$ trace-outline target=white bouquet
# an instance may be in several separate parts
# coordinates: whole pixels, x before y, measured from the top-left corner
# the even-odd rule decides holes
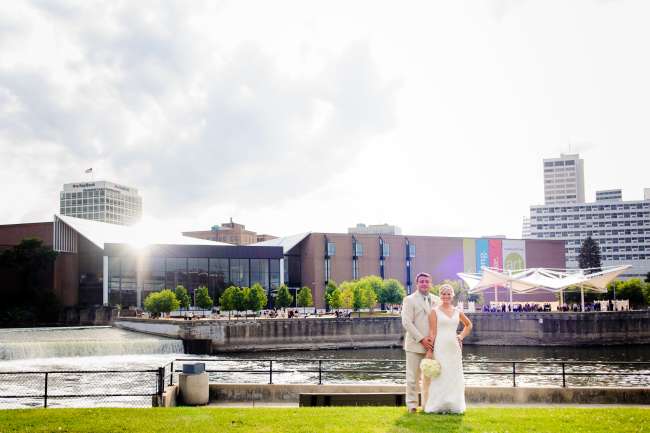
[[[439,376],[441,372],[441,366],[439,362],[435,359],[423,358],[420,364],[420,368],[424,376],[428,378],[435,378]]]

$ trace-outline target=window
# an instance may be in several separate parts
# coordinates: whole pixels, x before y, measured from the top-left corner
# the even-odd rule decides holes
[[[164,289],[165,279],[165,262],[164,258],[154,257],[150,257],[144,271],[143,294],[143,302],[150,293]]]
[[[326,249],[326,255],[331,257],[336,255],[336,244],[333,242],[327,242]]]
[[[359,268],[358,261],[357,259],[353,259],[353,267],[352,271],[353,275],[353,280],[355,280],[359,279]]]
[[[358,241],[354,241],[353,244],[353,250],[354,256],[359,257],[363,256],[364,255],[363,244]]]
[[[209,265],[208,258],[188,258],[188,269],[189,279],[188,290],[191,295],[193,294],[195,290],[202,286],[208,287],[208,279]]]
[[[416,245],[414,244],[409,243],[407,246],[407,257],[412,258],[416,257]]]
[[[383,257],[387,257],[390,256],[390,246],[388,243],[384,242],[382,244],[382,255]]]
[[[269,261],[270,267],[270,271],[269,275],[270,279],[270,289],[277,289],[280,285],[280,259],[271,259]]]
[[[249,259],[230,259],[230,274],[232,282],[235,286],[242,287],[249,287]]]
[[[187,274],[187,258],[166,258],[165,269],[165,287],[173,290],[176,286],[181,285],[187,288],[188,287]]]
[[[250,268],[251,286],[256,283],[259,283],[263,287],[268,289],[269,285],[269,263],[268,259],[250,259]]]
[[[325,261],[324,265],[326,266],[324,267],[325,273],[325,280],[326,282],[330,280],[331,278],[331,260],[328,258],[326,258]]]
[[[229,268],[230,267],[228,258],[211,258],[209,261],[209,283],[208,287],[212,298],[217,304],[218,299],[227,287],[231,284]]]

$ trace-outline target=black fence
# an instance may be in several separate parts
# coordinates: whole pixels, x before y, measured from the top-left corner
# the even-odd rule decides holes
[[[151,407],[157,399],[161,399],[166,386],[172,373],[168,365],[154,369],[140,370],[62,370],[40,371],[18,371],[0,372],[0,408],[39,407]]]
[[[405,377],[405,360],[367,359],[241,359],[183,358],[171,363],[170,369],[174,374],[182,371],[182,362],[206,362],[206,372],[231,376],[236,373],[241,380],[243,374],[266,376],[264,383],[274,384],[274,377],[299,373],[313,376],[310,383],[324,384],[328,378],[331,383],[341,383],[335,380],[345,376],[360,383],[369,378],[380,377],[388,380]],[[591,361],[471,361],[464,360],[464,376],[497,376],[507,378],[513,388],[519,385],[518,378],[527,377],[554,378],[550,385],[561,387],[574,386],[627,386],[616,383],[611,379],[632,376],[639,381],[632,386],[650,386],[650,362],[631,361],[627,362]],[[592,379],[588,385],[571,382],[571,378],[587,377]],[[210,365],[234,363],[237,367],[215,368]],[[598,381],[599,377],[608,377],[607,381]],[[175,377],[173,373],[169,378],[172,385]],[[297,368],[286,368],[287,365],[297,365]],[[376,368],[382,365],[389,368]],[[547,379],[543,385],[549,385]],[[370,364],[370,368],[363,367]]]
[[[197,358],[180,358],[158,368],[141,370],[84,370],[16,371],[0,372],[0,408],[55,407],[150,407],[161,402],[165,389],[176,382],[184,363],[201,362],[206,364],[211,383],[277,383],[292,375],[293,383],[309,384],[340,383],[367,383],[379,380],[383,383],[403,383],[405,360],[367,359],[243,359],[201,357]],[[650,387],[650,362],[560,361],[478,361],[464,360],[463,365],[466,378],[490,375],[498,377],[508,386],[545,386],[568,387],[593,386],[616,387],[625,386]],[[633,381],[621,384],[612,378],[628,378],[633,376]],[[544,383],[525,380],[531,377]]]

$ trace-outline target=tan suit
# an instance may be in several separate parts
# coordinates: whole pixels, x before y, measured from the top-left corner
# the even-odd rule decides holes
[[[406,353],[406,404],[409,409],[418,407],[418,395],[420,391],[420,381],[421,377],[420,364],[426,353],[426,349],[420,343],[421,340],[429,335],[429,315],[432,308],[438,303],[439,299],[436,295],[429,294],[427,299],[417,291],[404,298],[401,311],[402,323],[405,330],[404,345],[404,349]],[[422,403],[426,402],[428,395],[428,390],[429,380],[423,380],[422,387]]]

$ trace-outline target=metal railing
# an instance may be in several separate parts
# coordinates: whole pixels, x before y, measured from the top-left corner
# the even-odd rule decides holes
[[[243,373],[268,376],[268,383],[273,384],[274,375],[301,373],[315,374],[319,385],[324,384],[324,376],[336,374],[393,375],[404,375],[405,360],[366,359],[252,359],[179,358],[175,360],[177,367],[179,363],[190,362],[221,363],[233,362],[238,363],[257,363],[262,364],[261,368],[251,368],[243,369],[239,368],[217,369],[206,368],[207,373]],[[504,376],[511,378],[512,387],[518,387],[517,378],[523,376],[556,377],[561,380],[561,387],[567,388],[567,378],[585,376],[641,376],[649,378],[642,386],[650,386],[650,362],[634,361],[615,362],[605,361],[517,361],[513,360],[495,361],[474,361],[467,360],[463,361],[464,367],[473,366],[503,366],[498,370],[490,369],[486,370],[464,369],[464,375],[481,375]],[[325,368],[328,364],[353,363],[357,365],[371,363],[394,364],[400,365],[399,370],[390,370],[355,368]],[[649,367],[646,371],[630,371],[622,372],[604,371],[593,368],[598,366],[624,366]],[[277,366],[288,363],[296,363],[314,365],[313,368],[284,369]],[[179,373],[183,369],[175,369],[172,361],[171,368],[170,386],[173,382],[174,373]],[[529,366],[541,366],[545,369],[530,371]],[[579,370],[575,369],[587,367],[587,371]],[[549,367],[554,367],[554,371],[549,371]]]
[[[143,402],[139,405],[151,406],[154,398],[162,399],[167,382],[166,365],[155,369],[137,370],[60,370],[38,371],[18,371],[0,372],[0,408],[7,401],[19,401],[32,400],[27,406],[36,407],[36,401],[42,401],[42,407],[46,408],[51,405],[51,400],[78,399],[91,399],[94,405],[99,401],[120,398],[146,398],[147,403]],[[99,390],[91,393],[82,392],[88,388]],[[173,374],[170,369],[169,376]],[[136,402],[130,405],[138,405]]]

